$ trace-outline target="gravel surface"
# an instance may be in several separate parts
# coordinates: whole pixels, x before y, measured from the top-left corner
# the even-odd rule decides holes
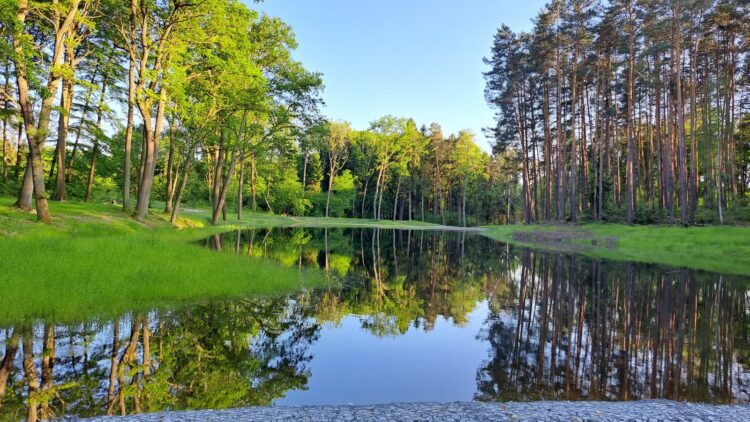
[[[635,402],[554,402],[498,403],[463,402],[439,404],[435,403],[413,403],[355,406],[256,407],[217,411],[213,410],[157,413],[108,418],[94,418],[89,420],[114,422],[125,421],[141,422],[164,421],[292,421],[296,422],[309,421],[494,421],[726,421],[750,421],[750,405],[719,406],[658,400]]]

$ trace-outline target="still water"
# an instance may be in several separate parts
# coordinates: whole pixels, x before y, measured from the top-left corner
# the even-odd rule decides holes
[[[0,419],[24,418],[33,409],[41,416],[124,414],[165,410],[219,408],[256,405],[355,404],[414,401],[633,400],[656,398],[723,403],[750,403],[749,279],[652,265],[604,261],[509,246],[473,233],[359,229],[273,229],[230,232],[210,237],[199,245],[223,253],[240,254],[272,260],[295,270],[314,268],[330,280],[328,287],[275,297],[251,297],[211,301],[66,325],[54,321],[24,322],[0,328]]]

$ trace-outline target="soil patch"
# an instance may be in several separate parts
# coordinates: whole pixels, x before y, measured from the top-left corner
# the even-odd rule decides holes
[[[581,230],[539,230],[537,231],[519,231],[512,234],[512,239],[519,242],[528,243],[575,252],[584,252],[595,247],[615,248],[617,244],[617,237],[611,237],[602,238],[594,236],[591,232]]]

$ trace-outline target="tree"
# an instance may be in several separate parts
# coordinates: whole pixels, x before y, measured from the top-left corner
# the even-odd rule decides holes
[[[349,122],[329,122],[326,143],[326,154],[328,158],[328,181],[325,217],[329,216],[330,201],[334,183],[334,179],[338,173],[345,164],[348,158],[348,151],[351,140],[351,128]]]
[[[60,69],[62,65],[66,39],[86,15],[90,2],[78,0],[62,2],[55,1],[55,7],[38,11],[52,24],[51,35],[54,41],[49,62],[44,63],[46,69],[36,61],[32,59],[41,48],[35,41],[33,36],[30,32],[33,25],[28,18],[32,5],[26,0],[19,0],[17,4],[12,36],[13,56],[18,95],[18,102],[30,151],[29,156],[31,176],[38,221],[50,222],[51,218],[47,203],[42,153],[45,140],[49,130],[50,118],[54,102],[63,74]],[[47,81],[39,112],[35,112],[30,90],[29,79],[35,80],[46,76]],[[19,200],[25,195],[23,188]]]

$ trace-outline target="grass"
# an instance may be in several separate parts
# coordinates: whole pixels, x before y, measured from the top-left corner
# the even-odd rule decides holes
[[[197,245],[197,241],[215,233],[243,227],[370,227],[427,229],[441,226],[418,222],[401,222],[330,218],[275,216],[248,212],[241,222],[231,215],[229,221],[218,227],[209,226],[209,211],[202,209],[186,209],[177,225],[179,230],[170,225],[157,203],[145,222],[137,222],[118,207],[106,204],[70,202],[50,202],[53,221],[51,225],[35,223],[35,215],[12,208],[12,198],[0,198],[0,324],[44,319],[65,322],[76,322],[98,317],[114,316],[130,311],[143,311],[214,298],[281,294],[324,283],[324,277],[314,270],[300,271],[266,261],[227,254],[218,254]]]
[[[51,205],[54,218],[52,226],[34,223],[34,216],[8,207],[12,201],[0,198],[0,323],[17,323],[42,319],[63,322],[74,322],[99,317],[112,316],[131,311],[142,311],[213,298],[278,294],[324,283],[323,277],[315,271],[298,271],[267,262],[245,257],[215,253],[197,245],[196,241],[222,229],[202,227],[201,220],[182,219],[183,230],[175,230],[160,216],[151,217],[140,224],[113,206],[67,203]]]
[[[227,222],[223,222],[223,226],[240,227],[320,227],[357,228],[355,227],[370,228],[425,230],[437,229],[447,227],[431,223],[412,220],[408,221],[379,220],[351,218],[323,217],[303,217],[276,215],[244,211],[242,220],[238,222],[236,213],[228,213]],[[181,214],[207,223],[210,219],[210,211],[203,209],[192,209],[188,208]]]
[[[732,226],[683,227],[673,226],[631,226],[616,224],[586,224],[578,226],[567,225],[491,226],[482,234],[501,241],[558,250],[572,250],[591,257],[623,261],[633,261],[653,263],[739,275],[750,275],[750,227]],[[570,238],[569,244],[528,244],[520,234],[537,232],[557,233]]]
[[[13,199],[0,197],[0,325],[42,319],[63,322],[76,322],[99,317],[110,317],[130,311],[139,312],[216,298],[281,294],[325,283],[323,275],[313,270],[300,271],[269,262],[230,254],[217,254],[198,245],[197,241],[214,233],[247,227],[367,227],[425,229],[440,229],[446,227],[422,222],[384,221],[338,218],[276,216],[248,212],[240,222],[231,214],[227,223],[217,227],[209,226],[209,212],[204,209],[186,209],[175,230],[156,206],[145,222],[137,222],[118,207],[105,204],[61,203],[51,202],[52,225],[37,224],[33,214],[25,213],[11,207]],[[518,226],[488,227],[484,234],[497,240],[543,248],[572,250],[588,256],[610,259],[655,263],[750,276],[750,227],[673,227],[590,224],[581,226]],[[513,237],[516,233],[541,232],[572,234],[569,244],[530,244]],[[617,238],[615,247],[607,247],[607,239]]]

